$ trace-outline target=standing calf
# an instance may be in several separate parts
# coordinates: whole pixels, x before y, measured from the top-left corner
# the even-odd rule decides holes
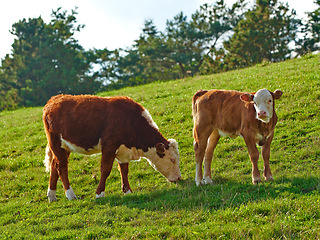
[[[229,136],[231,137],[242,136],[246,143],[252,164],[252,182],[255,184],[261,181],[257,164],[259,156],[259,152],[257,148],[256,144],[262,146],[262,155],[264,162],[264,176],[266,180],[273,180],[269,164],[270,150],[270,146],[274,133],[274,128],[277,122],[277,116],[274,109],[274,100],[279,99],[282,95],[282,91],[278,90],[271,92],[265,89],[261,89],[255,93],[244,93],[236,91],[216,90],[205,91],[199,90],[193,97],[193,112],[194,128],[193,130],[196,167],[196,175],[195,180],[197,185],[212,183],[211,176],[211,163],[214,150],[219,140],[220,136]],[[202,174],[202,163],[204,159],[204,178]]]
[[[131,191],[128,180],[128,163],[132,160],[137,160],[141,157],[146,157],[150,164],[171,182],[179,180],[181,176],[179,165],[180,162],[177,142],[172,139],[166,140],[159,131],[148,112],[139,104],[127,97],[114,97],[106,98],[87,95],[74,96],[68,95],[58,95],[50,99],[43,109],[43,120],[48,143],[46,151],[45,165],[50,174],[49,186],[47,195],[50,201],[56,201],[56,190],[58,178],[61,178],[66,193],[66,197],[70,200],[76,197],[70,185],[68,177],[68,160],[70,152],[76,152],[89,155],[102,152],[101,163],[101,177],[96,192],[96,198],[104,197],[105,193],[105,182],[111,171],[115,157],[118,161],[122,180],[122,189],[124,193],[130,193]]]

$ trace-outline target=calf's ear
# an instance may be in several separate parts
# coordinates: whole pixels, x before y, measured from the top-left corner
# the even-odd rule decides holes
[[[243,93],[240,97],[241,100],[246,102],[250,102],[253,101],[254,95],[253,95],[249,93],[245,93],[244,95]]]
[[[274,99],[280,99],[281,95],[282,97],[283,92],[281,90],[277,90],[273,93]]]

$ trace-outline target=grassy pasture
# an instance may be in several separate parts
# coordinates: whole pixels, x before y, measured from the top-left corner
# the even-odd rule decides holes
[[[46,195],[49,176],[43,165],[46,141],[41,118],[42,108],[30,108],[0,112],[0,239],[7,239],[195,239],[320,239],[320,55],[308,55],[302,58],[274,64],[264,63],[251,68],[219,74],[156,83],[99,94],[103,96],[128,95],[148,109],[163,135],[167,138],[175,138],[179,144],[183,180],[176,184],[170,184],[144,160],[130,163],[129,180],[134,193],[126,196],[122,195],[120,175],[116,163],[106,183],[106,198],[95,200],[95,191],[99,178],[99,155],[87,156],[71,154],[69,168],[69,177],[73,188],[79,199],[74,201],[68,201],[65,197],[60,180],[57,191],[58,202],[49,204]],[[213,89],[211,88],[247,91],[255,91],[261,88],[266,88],[270,90],[281,89],[285,94],[276,103],[276,110],[279,118],[272,146],[270,164],[274,178],[273,182],[263,182],[257,186],[251,185],[251,165],[245,144],[242,138],[233,139],[221,138],[215,152],[212,164],[214,184],[197,187],[194,182],[195,170],[192,142],[192,133],[191,98],[198,89]],[[259,169],[263,170],[263,162],[260,156]]]

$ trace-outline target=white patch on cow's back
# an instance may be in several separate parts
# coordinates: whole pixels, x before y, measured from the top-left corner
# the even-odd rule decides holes
[[[142,113],[142,115],[147,121],[151,126],[158,130],[159,129],[155,122],[153,120],[149,112],[147,112],[149,111],[145,109]]]
[[[122,163],[127,163],[133,160],[140,160],[140,159],[143,155],[143,150],[132,147],[131,149],[127,148],[123,143],[116,151],[116,158],[119,163],[124,164]]]
[[[62,138],[62,135],[61,138],[61,148],[62,148],[68,151],[88,155],[96,154],[101,152],[101,139],[99,139],[99,141],[97,145],[87,150],[72,143]]]

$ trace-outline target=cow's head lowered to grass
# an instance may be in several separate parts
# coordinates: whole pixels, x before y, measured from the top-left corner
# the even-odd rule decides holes
[[[150,148],[144,155],[147,159],[152,167],[156,170],[160,172],[168,181],[173,182],[178,180],[181,178],[180,167],[179,168],[180,163],[178,147],[178,143],[173,139],[169,139],[168,142],[169,142],[168,146],[166,146],[162,143],[158,143],[155,148]]]

